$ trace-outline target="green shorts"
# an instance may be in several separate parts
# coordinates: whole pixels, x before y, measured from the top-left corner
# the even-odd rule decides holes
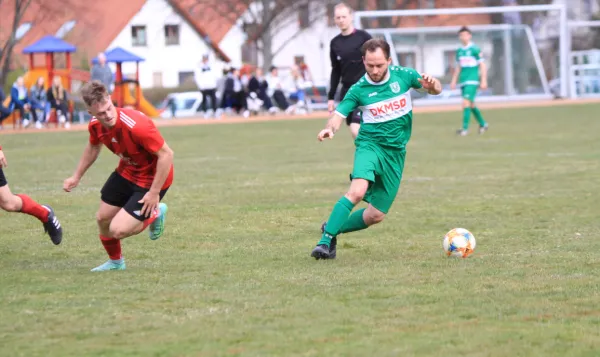
[[[462,97],[472,102],[474,102],[477,94],[478,89],[478,85],[466,85],[462,86]]]
[[[400,186],[404,166],[406,151],[402,150],[384,149],[376,145],[370,144],[361,144],[356,148],[352,178],[355,179],[360,178],[371,182],[363,200],[382,212],[387,214],[395,199]]]

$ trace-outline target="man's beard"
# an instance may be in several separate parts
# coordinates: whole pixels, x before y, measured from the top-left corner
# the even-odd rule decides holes
[[[383,80],[387,75],[389,70],[389,67],[388,67],[381,77],[381,79],[377,81],[372,78],[367,72],[367,74],[372,81],[375,82],[379,82]]]

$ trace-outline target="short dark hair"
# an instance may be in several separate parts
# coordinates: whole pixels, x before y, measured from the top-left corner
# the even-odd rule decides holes
[[[84,102],[88,107],[92,106],[96,104],[101,103],[110,98],[109,92],[102,82],[96,80],[87,83],[82,87],[81,91],[81,95]]]
[[[469,32],[467,33],[471,34],[471,30],[466,26],[462,26],[459,30],[458,32],[459,34],[463,32]]]
[[[388,58],[390,57],[390,45],[384,40],[386,39],[378,38],[374,38],[367,41],[362,45],[361,50],[363,57],[366,56],[367,51],[368,52],[374,52],[378,49],[381,48],[384,53],[385,57]]]

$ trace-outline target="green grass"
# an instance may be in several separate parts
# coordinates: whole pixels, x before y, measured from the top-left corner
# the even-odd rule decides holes
[[[455,137],[461,114],[416,115],[401,191],[385,222],[375,227],[341,237],[337,261],[316,261],[308,256],[319,237],[318,228],[347,187],[354,147],[345,128],[330,142],[318,144],[315,136],[324,123],[318,120],[165,128],[161,130],[176,153],[176,182],[165,198],[170,207],[165,237],[151,242],[144,233],[123,242],[128,271],[90,274],[89,270],[107,259],[98,239],[94,217],[102,185],[118,161],[106,149],[73,194],[61,192],[62,180],[71,174],[87,139],[84,132],[0,136],[10,165],[6,172],[13,192],[24,192],[55,209],[66,231],[62,246],[53,246],[36,220],[25,215],[0,213],[0,356],[522,356],[597,356],[600,348],[600,238],[600,165],[598,105],[484,111],[492,126],[488,136]],[[473,257],[463,260],[445,258],[441,248],[443,234],[457,226],[474,232],[478,245]]]

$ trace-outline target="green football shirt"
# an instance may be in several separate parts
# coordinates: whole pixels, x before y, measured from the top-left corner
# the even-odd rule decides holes
[[[412,105],[411,96],[409,92],[411,88],[422,89],[421,83],[417,80],[423,77],[414,69],[397,66],[390,66],[386,77],[380,82],[373,82],[366,74],[352,86],[336,109],[336,113],[342,117],[347,117],[356,107],[362,111],[362,121],[356,144],[367,143],[373,143],[387,148],[404,149],[410,138],[412,127]]]
[[[459,48],[456,52],[456,57],[457,65],[461,68],[459,79],[458,81],[460,86],[469,85],[479,85],[480,82],[479,77],[479,64],[483,62],[480,48],[472,43],[464,47]]]

